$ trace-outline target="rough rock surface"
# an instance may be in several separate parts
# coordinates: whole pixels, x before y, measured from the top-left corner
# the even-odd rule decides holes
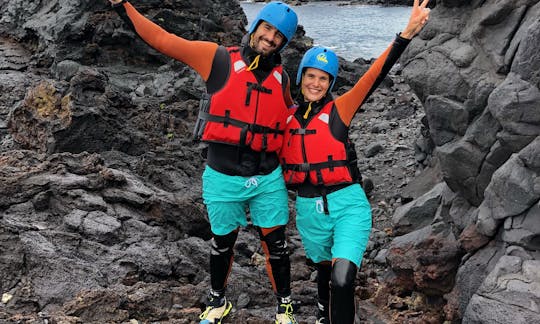
[[[200,190],[205,146],[190,139],[204,83],[191,69],[152,50],[125,26],[105,1],[61,0],[29,2],[9,0],[0,3],[0,323],[126,323],[131,322],[196,323],[201,300],[208,286],[208,241],[210,234]],[[357,274],[358,323],[459,323],[530,323],[539,321],[540,147],[540,50],[540,4],[538,0],[439,0],[425,29],[415,38],[391,75],[371,97],[353,123],[350,134],[357,147],[359,162],[373,209],[374,226],[361,271]],[[143,13],[172,32],[190,39],[205,39],[232,46],[242,37],[246,20],[237,1],[140,0],[133,3]],[[235,305],[230,323],[273,323],[274,303],[264,266],[264,257],[255,229],[250,226],[240,233],[228,293]],[[295,300],[304,306],[297,311],[300,323],[315,322],[315,271],[306,261],[292,215],[288,230]],[[338,95],[351,87],[370,62],[341,60],[341,70],[335,88]],[[294,41],[284,50],[284,63],[292,76],[303,52],[312,44],[300,29]]]

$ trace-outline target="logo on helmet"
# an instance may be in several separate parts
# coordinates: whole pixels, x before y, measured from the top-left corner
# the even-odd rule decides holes
[[[325,53],[321,53],[316,56],[316,57],[318,61],[323,62],[327,64],[328,62],[328,60]]]

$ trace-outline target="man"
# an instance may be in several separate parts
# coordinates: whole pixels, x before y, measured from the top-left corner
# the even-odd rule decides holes
[[[259,13],[252,23],[240,46],[227,48],[211,42],[191,41],[169,33],[143,16],[128,2],[121,0],[109,0],[117,11],[136,31],[143,40],[159,51],[188,65],[200,74],[206,83],[207,93],[202,104],[195,135],[208,143],[207,163],[203,176],[203,198],[207,209],[213,237],[211,246],[210,265],[211,283],[206,310],[200,315],[201,323],[219,323],[230,312],[232,305],[225,296],[227,278],[233,262],[233,249],[240,227],[247,225],[246,208],[249,208],[251,220],[258,230],[267,262],[266,267],[278,303],[275,323],[297,323],[293,315],[290,284],[290,267],[289,254],[285,236],[285,226],[288,221],[287,193],[276,151],[280,149],[289,108],[293,103],[289,88],[289,77],[282,68],[279,53],[295,34],[298,18],[289,6],[280,2],[268,3]]]

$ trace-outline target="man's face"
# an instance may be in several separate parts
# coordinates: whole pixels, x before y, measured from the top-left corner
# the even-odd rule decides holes
[[[284,35],[280,32],[272,25],[264,21],[262,21],[258,26],[256,30],[251,35],[250,45],[256,52],[265,56],[269,55],[279,49],[285,40]]]

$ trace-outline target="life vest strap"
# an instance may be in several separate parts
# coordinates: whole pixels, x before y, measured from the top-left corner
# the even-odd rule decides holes
[[[322,186],[321,188],[321,192],[323,200],[323,207],[325,215],[329,215],[329,209],[328,205],[327,192],[326,187]]]
[[[314,129],[297,128],[295,129],[289,129],[289,133],[293,135],[311,135],[316,134],[316,130]]]
[[[247,85],[249,89],[268,94],[272,94],[272,89],[270,89],[258,84],[258,83],[247,82]]]
[[[336,167],[344,166],[348,166],[348,160],[330,160],[325,162],[313,163],[291,164],[284,163],[282,166],[283,169],[292,171],[301,172],[318,171],[324,169],[332,169]]]
[[[241,128],[245,128],[253,133],[283,135],[284,131],[277,128],[279,127],[279,123],[273,128],[257,124],[252,124],[241,121],[230,117],[228,112],[225,116],[221,116],[213,115],[207,112],[200,111],[198,116],[200,119],[212,122],[222,123],[225,125],[230,125]]]
[[[245,104],[247,106],[249,106],[251,98],[251,95],[253,90],[264,93],[269,94],[273,93],[272,92],[272,90],[268,88],[262,86],[256,83],[248,82],[247,83],[247,90]]]

